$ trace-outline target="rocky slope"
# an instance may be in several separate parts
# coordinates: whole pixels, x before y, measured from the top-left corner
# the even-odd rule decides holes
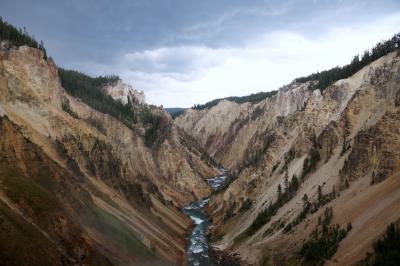
[[[150,111],[160,113],[162,117],[158,142],[150,148],[144,144],[141,123],[130,129],[117,119],[97,111],[78,99],[68,95],[61,85],[55,64],[50,60],[44,60],[42,51],[24,46],[17,48],[1,45],[0,56],[0,113],[2,117],[0,123],[1,138],[0,143],[0,229],[7,234],[0,234],[1,258],[12,264],[51,265],[71,264],[104,265],[108,264],[127,265],[178,265],[185,264],[186,237],[191,221],[178,210],[184,205],[209,194],[211,190],[203,178],[217,174],[216,168],[203,151],[196,146],[192,139],[174,125],[169,116],[161,109],[153,107]],[[119,82],[115,85],[106,89],[115,98],[125,97],[123,85]],[[63,111],[63,105],[69,103],[70,113]],[[141,95],[135,96],[138,102],[142,101]],[[39,240],[33,247],[32,238]]]
[[[337,224],[343,228],[350,223],[346,237],[339,243],[338,248],[325,263],[329,265],[351,265],[364,258],[372,243],[382,235],[389,223],[399,221],[400,193],[400,134],[400,57],[398,52],[393,52],[368,65],[349,78],[337,82],[322,92],[313,89],[315,82],[293,83],[280,89],[278,94],[255,104],[240,104],[224,101],[211,108],[199,111],[189,110],[176,119],[177,124],[193,137],[220,163],[229,169],[235,180],[225,192],[215,195],[211,200],[209,210],[212,220],[211,236],[215,248],[239,257],[244,264],[259,265],[274,265],[307,263],[307,258],[299,254],[304,242],[317,234],[312,231],[320,227],[325,218],[330,226]]]

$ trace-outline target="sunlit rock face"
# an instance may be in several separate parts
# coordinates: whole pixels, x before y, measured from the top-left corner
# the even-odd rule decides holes
[[[256,103],[239,104],[225,100],[213,107],[199,111],[190,109],[176,119],[176,123],[203,146],[216,160],[229,170],[235,180],[224,192],[216,195],[210,199],[208,213],[212,218],[210,229],[212,237],[211,246],[238,256],[251,265],[283,265],[293,263],[303,243],[318,226],[318,222],[326,207],[333,206],[333,224],[345,225],[351,221],[355,233],[351,233],[341,242],[337,251],[328,264],[351,265],[364,258],[374,241],[384,233],[387,225],[400,219],[400,212],[396,211],[400,203],[400,106],[399,102],[400,88],[400,52],[393,52],[371,63],[349,78],[337,81],[322,92],[315,88],[312,82],[302,83],[294,82],[280,89],[276,95]],[[285,176],[290,181],[295,174],[301,184],[293,197],[280,207],[278,211],[254,233],[246,238],[239,237],[254,222],[259,213],[277,200],[277,187],[285,188]],[[318,186],[323,195],[336,194],[329,203],[315,210],[285,233],[283,229],[297,219],[303,208],[302,198],[306,193],[312,203],[318,202]],[[311,169],[307,170],[307,161],[312,153],[318,155]]]
[[[23,265],[25,260],[31,260],[34,265],[58,265],[64,262],[73,264],[106,265],[186,265],[186,238],[191,222],[180,210],[184,205],[209,195],[211,190],[205,178],[218,174],[217,168],[210,161],[206,161],[204,152],[181,130],[175,126],[172,119],[160,108],[146,106],[150,112],[160,114],[159,134],[163,136],[154,146],[145,145],[143,133],[146,129],[140,119],[129,127],[113,116],[98,111],[68,94],[61,85],[56,64],[45,58],[40,50],[23,46],[16,48],[2,45],[0,49],[0,116],[6,116],[0,120],[0,212],[8,215],[6,223],[0,223],[0,231],[8,231],[10,235],[0,233],[0,240],[1,260],[10,254],[10,263]],[[115,98],[127,102],[128,97],[135,98],[132,104],[145,104],[143,94],[119,82],[108,90]],[[31,249],[26,239],[28,235],[38,240],[39,248]],[[63,110],[63,104],[67,101],[73,113]],[[16,239],[11,246],[8,239]],[[20,258],[20,263],[15,263],[15,258]],[[13,257],[15,249],[20,252]],[[43,255],[43,250],[49,250],[47,254]]]
[[[117,100],[121,100],[123,103],[127,104],[128,102],[128,98],[129,98],[133,101],[131,102],[136,102],[142,104],[146,103],[145,102],[145,95],[143,91],[136,90],[134,87],[125,83],[121,80],[118,80],[115,84],[111,84],[107,86],[104,88],[107,93],[112,97]]]

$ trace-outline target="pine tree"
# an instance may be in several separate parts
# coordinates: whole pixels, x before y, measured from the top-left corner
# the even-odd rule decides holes
[[[310,204],[309,199],[307,194],[304,194],[302,198],[303,204],[303,209],[306,209]]]
[[[282,189],[280,184],[279,183],[277,189],[277,194],[278,200],[279,202],[282,198]]]
[[[292,177],[291,183],[292,191],[292,192],[296,192],[298,190],[299,186],[299,182],[297,176],[294,174]]]
[[[318,202],[321,203],[322,203],[323,199],[322,188],[319,184],[318,189]]]
[[[285,193],[288,193],[289,191],[290,184],[288,178],[288,172],[286,172],[284,178],[284,185]]]

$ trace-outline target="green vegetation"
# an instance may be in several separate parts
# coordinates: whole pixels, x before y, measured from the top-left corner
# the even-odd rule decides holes
[[[317,149],[318,148],[312,147],[308,155],[304,160],[303,165],[302,179],[304,179],[307,174],[313,170],[320,159],[320,155]]]
[[[136,103],[132,103],[130,98],[128,104],[124,104],[120,101],[115,100],[101,89],[106,85],[112,84],[118,81],[119,77],[114,75],[106,76],[92,77],[73,70],[66,70],[62,68],[58,68],[58,72],[63,88],[72,96],[78,98],[93,108],[103,113],[113,116],[121,121],[127,126],[132,129],[134,124],[140,121],[145,125],[146,131],[144,136],[146,145],[151,146],[157,138],[157,133],[161,119],[161,117],[151,112],[147,106]],[[25,45],[42,50],[46,59],[46,51],[42,42],[38,43],[33,36],[29,35],[26,30],[18,29],[9,24],[0,17],[0,41],[6,40],[10,41],[12,45],[19,46]],[[78,115],[71,109],[68,99],[62,103],[62,109],[68,113],[73,117],[79,119]],[[88,122],[104,133],[105,131],[102,125],[98,121],[90,120]]]
[[[69,94],[80,99],[87,104],[97,110],[104,113],[109,114],[119,119],[127,125],[131,125],[134,118],[136,118],[132,112],[132,108],[128,105],[124,105],[121,101],[116,101],[110,96],[105,93],[102,89],[105,86],[117,82],[119,78],[116,76],[109,76],[105,77],[101,76],[94,78],[77,71],[69,70],[65,70],[59,67],[58,71],[62,85]]]
[[[348,142],[344,136],[343,139],[342,148],[340,156],[343,156],[351,147],[351,143],[349,143],[349,140]]]
[[[142,185],[138,183],[133,182],[131,183],[126,183],[123,187],[122,185],[121,189],[126,196],[128,200],[131,200],[134,204],[138,204],[140,208],[141,207],[148,209],[150,209],[152,205],[152,202],[150,196],[144,192]]]
[[[132,254],[135,254],[139,258],[144,258],[151,259],[155,257],[154,253],[142,243],[126,225],[126,223],[107,211],[96,206],[88,208],[92,216],[93,222],[100,232],[105,234],[112,239],[113,243],[121,249]]]
[[[343,229],[337,224],[333,226],[323,226],[322,230],[316,229],[311,235],[309,240],[304,243],[300,251],[300,255],[304,256],[304,261],[306,265],[323,265],[325,260],[331,258],[335,254],[338,247],[340,241],[345,238],[348,233],[346,229]]]
[[[106,135],[106,130],[101,122],[97,119],[90,117],[84,120],[86,121],[86,122],[90,124],[98,130],[105,135]]]
[[[62,103],[62,107],[63,111],[64,111],[71,115],[73,118],[78,119],[79,119],[79,118],[78,114],[71,109],[69,100],[66,98],[65,98]]]
[[[280,207],[281,207],[294,197],[299,187],[299,182],[298,178],[294,175],[291,181],[288,180],[288,177],[286,173],[284,182],[285,186],[283,193],[282,188],[280,184],[278,185],[277,190],[277,200],[259,213],[256,218],[250,226],[240,235],[238,237],[235,241],[239,241],[248,237],[252,235],[260,229],[264,225],[270,221],[272,217],[276,214]]]
[[[234,211],[236,207],[236,202],[234,201],[232,205],[231,204],[227,210],[226,210],[223,221],[226,222],[227,220],[235,215],[235,212]]]
[[[0,256],[2,265],[54,265],[59,262],[62,255],[61,253],[51,241],[36,227],[14,211],[9,208],[3,201],[0,201],[0,233]]]
[[[275,135],[271,134],[266,134],[263,142],[262,147],[258,148],[259,149],[256,148],[249,152],[250,155],[248,159],[239,165],[233,174],[234,178],[235,178],[245,169],[249,167],[257,165],[258,163],[263,157],[268,150],[275,139]]]
[[[292,228],[293,228],[299,224],[306,218],[309,213],[314,213],[316,212],[322,207],[331,201],[335,198],[336,198],[336,193],[334,187],[333,188],[332,192],[329,193],[324,195],[322,192],[322,187],[318,186],[317,192],[318,194],[318,198],[316,202],[311,203],[308,197],[305,193],[302,199],[303,201],[303,206],[302,210],[295,219],[291,222],[287,224],[283,231],[285,233],[286,233],[290,232]],[[332,211],[331,207],[330,210]]]
[[[252,200],[250,199],[245,199],[247,200],[243,201],[239,210],[240,213],[241,211],[241,213],[246,211],[250,209],[252,205]]]
[[[45,217],[59,208],[57,201],[52,194],[50,194],[44,186],[50,187],[53,185],[47,166],[42,166],[40,162],[38,162],[39,158],[34,158],[29,164],[33,168],[29,168],[30,172],[37,179],[37,181],[25,176],[17,169],[5,162],[0,162],[0,181],[4,189],[5,194],[16,204],[23,203],[30,207],[34,216],[39,217]],[[43,183],[42,186],[39,182]]]
[[[173,119],[174,119],[178,117],[184,113],[185,112],[183,109],[182,111],[174,112],[176,113],[171,113],[172,120]]]
[[[396,50],[400,47],[400,33],[398,33],[389,40],[381,42],[374,46],[371,50],[372,51],[366,50],[360,59],[359,55],[354,56],[350,64],[340,67],[338,66],[331,69],[320,72],[314,73],[308,76],[295,79],[298,82],[316,81],[318,82],[315,87],[311,86],[312,89],[316,88],[322,91],[332,84],[338,80],[347,78],[351,76],[361,69],[365,66],[385,55]]]
[[[119,120],[127,126],[132,129],[134,124],[140,122],[144,124],[146,129],[144,137],[146,146],[150,146],[154,143],[158,136],[158,131],[162,117],[161,116],[153,113],[147,105],[132,102],[129,97],[127,105],[118,100],[115,100],[104,91],[103,87],[109,84],[113,84],[119,80],[119,76],[100,76],[95,78],[73,70],[67,70],[60,68],[58,70],[62,85],[69,94],[80,99],[88,105],[97,110],[103,113],[111,115]],[[69,104],[62,108],[70,113]]]
[[[149,147],[157,140],[158,136],[158,132],[162,118],[163,117],[153,114],[147,107],[143,107],[140,114],[141,121],[145,124],[150,126],[146,129],[144,139],[145,137],[145,144]]]
[[[366,266],[393,266],[397,265],[400,261],[400,230],[398,226],[392,223],[388,226],[385,234],[382,239],[378,240],[374,245],[374,254],[367,254],[367,258],[359,265]]]
[[[34,37],[28,34],[25,28],[22,30],[23,29],[18,29],[5,21],[0,17],[0,41],[2,41],[6,40],[10,41],[12,45],[16,46],[20,46],[27,45],[27,46],[39,49],[44,52],[44,57],[47,58],[46,50],[45,49],[42,40],[39,44]]]
[[[303,199],[302,197],[303,203],[303,207],[301,212],[300,213],[293,221],[286,225],[283,231],[285,233],[286,233],[290,232],[292,228],[293,228],[304,220],[309,212],[311,207],[311,203],[309,201],[307,194],[304,194]]]
[[[247,96],[243,96],[239,97],[240,96],[235,96],[217,99],[211,101],[201,105],[199,104],[193,106],[192,109],[199,110],[207,109],[217,105],[220,101],[225,100],[226,100],[238,103],[247,103],[245,102],[255,103],[259,102],[267,98],[269,98],[273,96],[279,92],[275,89],[274,91],[266,92],[261,92],[253,94],[251,94]]]
[[[350,64],[340,67],[338,66],[331,69],[320,72],[314,73],[308,76],[295,79],[296,82],[318,81],[315,85],[311,85],[309,89],[319,89],[322,91],[338,80],[350,77],[365,66],[385,55],[400,48],[400,33],[393,36],[390,40],[380,42],[371,49],[371,51],[367,50],[361,57],[358,55],[354,56]],[[201,105],[199,104],[193,106],[192,109],[199,110],[207,109],[217,105],[221,100],[227,100],[238,103],[243,103],[247,102],[256,103],[273,96],[278,92],[277,90],[269,92],[260,92],[258,93],[240,97],[229,97],[217,99],[211,101]]]
[[[175,119],[177,117],[181,115],[185,112],[186,108],[174,107],[172,108],[165,108],[166,111],[170,114],[173,119]]]
[[[253,109],[252,113],[250,114],[250,118],[251,120],[255,120],[263,114],[263,109],[259,106],[257,106],[257,107]]]
[[[333,217],[333,211],[332,207],[329,207],[324,210],[323,218],[319,217],[319,223],[316,229],[310,234],[310,239],[305,242],[302,247],[299,253],[304,259],[304,263],[307,265],[323,265],[325,260],[331,258],[335,254],[338,247],[340,241],[345,238],[347,234],[352,228],[351,223],[348,223],[346,229],[341,228],[338,224],[333,226],[329,226],[330,223]]]
[[[269,266],[271,265],[270,261],[271,261],[270,255],[269,254],[265,254],[262,259],[260,265],[263,266]]]

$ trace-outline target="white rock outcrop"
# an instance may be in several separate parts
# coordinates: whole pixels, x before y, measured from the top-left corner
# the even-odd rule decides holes
[[[139,103],[145,103],[145,96],[143,91],[136,90],[133,86],[124,83],[121,79],[114,84],[107,85],[104,89],[111,97],[117,100],[121,100],[124,104],[128,104],[128,98],[130,98],[135,101]]]

